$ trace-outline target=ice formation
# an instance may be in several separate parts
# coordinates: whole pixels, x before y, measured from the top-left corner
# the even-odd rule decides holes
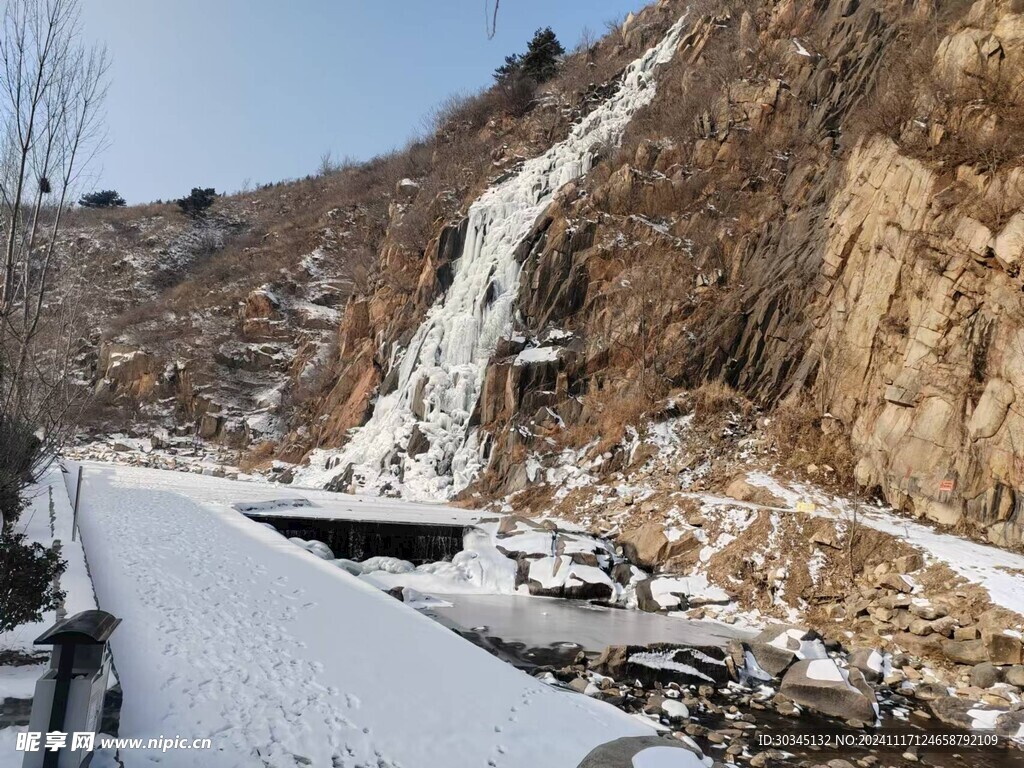
[[[297,479],[304,484],[323,485],[349,471],[355,489],[381,493],[389,488],[411,499],[444,499],[463,489],[482,466],[480,439],[469,423],[483,383],[486,365],[500,338],[510,332],[521,267],[514,253],[559,188],[589,171],[598,148],[617,145],[634,113],[652,100],[655,92],[654,69],[672,59],[686,17],[680,19],[658,44],[628,66],[616,93],[572,128],[568,137],[540,156],[525,162],[518,174],[488,189],[470,208],[466,238],[448,291],[434,303],[406,349],[392,355],[393,365],[399,365],[398,386],[378,398],[368,422],[353,432],[347,445],[337,451],[316,451]],[[426,451],[410,457],[406,449],[416,424],[430,445]]]

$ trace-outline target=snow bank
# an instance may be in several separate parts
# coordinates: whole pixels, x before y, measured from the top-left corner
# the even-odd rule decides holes
[[[151,470],[89,465],[83,487],[82,530],[101,606],[123,619],[111,642],[124,696],[119,735],[143,738],[170,735],[213,738],[213,749],[202,754],[200,764],[214,768],[311,765],[426,766],[528,768],[538,765],[576,765],[597,745],[620,736],[652,734],[651,727],[597,700],[554,690],[468,643],[451,631],[327,561],[314,558],[279,535],[233,511],[227,503],[208,500],[206,478],[180,474],[162,488]],[[131,766],[194,767],[197,758],[185,750],[154,754],[133,750]]]

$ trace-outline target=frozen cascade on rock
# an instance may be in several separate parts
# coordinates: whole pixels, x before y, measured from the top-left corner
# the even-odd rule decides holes
[[[482,466],[476,430],[467,428],[483,382],[486,366],[500,338],[510,332],[521,267],[514,253],[559,188],[590,171],[596,148],[617,145],[633,114],[652,100],[655,90],[654,69],[673,58],[686,16],[675,23],[660,43],[627,66],[618,91],[572,128],[568,137],[540,156],[525,162],[518,174],[490,188],[470,206],[466,238],[448,291],[433,304],[401,358],[397,387],[378,398],[367,424],[355,430],[342,450],[315,450],[295,479],[302,484],[323,486],[349,470],[356,489],[379,493],[390,489],[412,499],[445,499],[465,488]],[[405,452],[416,423],[430,448],[412,458]]]

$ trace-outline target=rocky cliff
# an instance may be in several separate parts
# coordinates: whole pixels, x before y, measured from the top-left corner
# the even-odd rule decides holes
[[[303,183],[318,213],[258,215],[246,196],[231,204],[245,238],[215,250],[210,263],[266,256],[266,238],[291,230],[287,269],[230,276],[231,300],[201,300],[177,287],[178,315],[221,317],[217,354],[158,345],[123,311],[97,321],[106,328],[93,380],[147,410],[188,377],[167,372],[169,362],[220,395],[221,409],[182,407],[158,415],[220,439],[225,429],[208,418],[229,410],[228,424],[271,410],[274,423],[243,438],[273,441],[272,454],[338,489],[400,490],[409,466],[438,479],[461,473],[470,484],[433,482],[436,491],[479,501],[529,489],[541,468],[563,461],[565,451],[620,472],[631,431],[691,401],[688,394],[716,381],[769,420],[782,412],[802,414],[795,454],[805,440],[851,458],[847,480],[916,515],[978,532],[1001,544],[1019,546],[1024,345],[1020,262],[1024,255],[1024,5],[1015,0],[950,3],[825,0],[813,3],[723,2],[658,2],[593,47],[574,53],[526,114],[514,119],[492,95],[447,111],[431,140],[386,160],[362,191],[346,174]],[[572,139],[579,126],[622,93],[633,61],[661,43],[682,17],[670,55],[644,74],[650,102],[630,108],[628,124],[586,154],[590,172],[561,177],[514,247],[515,286],[485,280],[476,305],[486,308],[507,294],[515,302],[510,323],[485,351],[478,388],[415,373],[427,324],[451,298],[476,232],[472,205]],[[376,482],[365,484],[348,445],[389,396],[412,414],[385,449],[373,454]],[[256,406],[266,366],[276,370],[281,388],[273,406]],[[309,304],[337,309],[337,320],[316,309],[316,334],[297,333],[299,311]],[[305,294],[327,270],[345,283],[322,302]],[[456,450],[443,448],[453,419],[466,437]],[[441,402],[455,390],[472,393],[459,407]],[[233,400],[219,371],[231,372]]]

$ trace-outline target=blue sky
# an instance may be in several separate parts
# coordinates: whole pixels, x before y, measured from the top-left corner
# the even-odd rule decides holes
[[[646,0],[501,0],[496,37],[487,39],[483,0],[106,0],[82,0],[84,37],[106,43],[112,58],[111,85],[106,106],[109,145],[91,169],[95,188],[115,188],[132,204],[181,196],[194,186],[213,186],[219,191],[236,191],[247,181],[254,184],[302,176],[315,170],[324,151],[364,159],[402,144],[421,126],[423,116],[449,93],[474,91],[490,82],[491,73],[507,53],[520,51],[537,27],[551,25],[568,50],[576,44],[584,27],[603,35],[605,21],[644,6]]]

